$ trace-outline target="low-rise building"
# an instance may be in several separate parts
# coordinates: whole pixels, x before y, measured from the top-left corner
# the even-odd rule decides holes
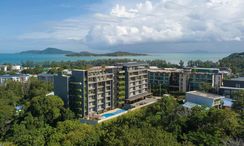
[[[11,65],[11,70],[14,71],[21,71],[21,65]]]
[[[244,90],[244,77],[238,77],[240,78],[235,78],[227,80],[224,80],[223,83],[223,87],[222,85],[219,89],[219,94],[222,95],[223,95],[228,98],[233,98],[235,94],[243,90]]]
[[[53,74],[41,73],[43,74],[38,74],[37,76],[38,80],[41,80],[47,82],[53,83],[54,81],[54,75]]]
[[[228,80],[224,80],[223,82],[223,86],[228,87],[229,87],[244,88],[244,77],[240,77],[236,78],[233,78]]]
[[[223,100],[224,96],[222,96],[214,94],[207,93],[196,91],[190,91],[186,93],[186,102],[188,102],[196,104],[203,106],[211,107],[215,107],[219,108],[220,107],[222,103],[222,98]]]
[[[7,72],[8,70],[8,66],[6,65],[0,65],[0,70],[4,72]]]
[[[30,77],[30,75],[23,74],[11,75],[5,74],[7,75],[1,75],[0,78],[0,84],[2,84],[7,81],[10,80],[24,83],[28,81]]]

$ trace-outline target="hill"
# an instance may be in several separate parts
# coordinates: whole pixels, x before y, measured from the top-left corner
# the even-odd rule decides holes
[[[19,53],[21,54],[72,54],[75,52],[63,50],[55,48],[47,48],[43,50],[35,50],[23,51]]]
[[[241,74],[239,75],[244,75],[244,52],[240,53],[234,53],[224,58],[219,61],[221,66],[229,67],[234,71],[232,72],[239,73]]]
[[[71,56],[69,57],[75,56],[73,57],[82,56],[116,56],[114,57],[119,56],[146,56],[147,54],[132,53],[128,52],[122,52],[118,51],[118,52],[109,53],[99,54],[89,52],[85,52],[75,53],[65,55],[67,56]]]

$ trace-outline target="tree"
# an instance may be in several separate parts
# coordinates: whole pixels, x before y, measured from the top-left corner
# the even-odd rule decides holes
[[[42,119],[49,124],[53,125],[56,122],[61,118],[61,109],[62,109],[64,104],[61,98],[60,98],[56,96],[36,96],[38,97],[34,97],[31,101],[30,107],[27,109],[36,117],[38,117]]]
[[[98,129],[94,126],[90,125],[82,124],[78,121],[74,121],[66,120],[68,121],[60,122],[59,122],[55,131],[50,137],[47,143],[51,146],[52,145],[64,145],[62,146],[71,145],[78,145],[80,146],[97,145],[99,141],[99,139],[100,134],[99,129]]]
[[[205,92],[209,92],[213,90],[212,85],[209,83],[204,83],[206,82],[202,83],[201,82],[199,89],[201,91]]]
[[[184,63],[181,59],[179,63],[181,69],[182,68],[184,67]]]

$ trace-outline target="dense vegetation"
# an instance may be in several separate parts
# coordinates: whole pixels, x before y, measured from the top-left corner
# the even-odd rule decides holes
[[[219,61],[220,62],[220,66],[226,67],[230,67],[233,71],[234,73],[238,73],[242,76],[244,76],[244,52],[240,53],[234,53],[230,55],[229,56],[224,58]]]
[[[22,63],[23,66],[29,68],[24,70],[23,69],[22,73],[37,74],[46,71],[46,68],[49,72],[50,73],[56,73],[62,70],[67,69],[87,69],[93,66],[102,66],[109,65],[107,66],[114,65],[117,63],[131,62],[135,61],[139,61],[141,60],[122,59],[100,59],[102,60],[84,61],[85,60],[76,61],[70,62],[72,61],[62,62],[64,61],[58,62],[54,62],[56,61],[50,62],[51,61],[42,62],[38,63],[38,62],[27,61]],[[154,60],[150,61],[146,61],[149,65],[153,66],[164,67],[178,67],[178,65],[172,64],[167,62],[163,60]]]
[[[237,95],[238,99],[234,106],[234,110],[224,109],[213,109],[207,110],[204,108],[195,108],[190,111],[184,109],[171,97],[165,97],[159,102],[146,108],[132,112],[119,118],[96,126],[92,125],[81,124],[71,111],[63,107],[63,102],[58,96],[46,96],[46,94],[52,90],[52,87],[46,83],[32,78],[29,83],[24,85],[16,82],[9,82],[0,88],[0,129],[0,137],[4,145],[37,146],[48,145],[52,146],[59,145],[82,145],[86,146],[88,145],[109,146],[118,145],[122,146],[145,145],[151,145],[155,146],[160,145],[178,146],[179,145],[232,145],[233,143],[241,145],[244,137],[243,122],[243,104],[244,92]],[[23,105],[23,111],[16,112],[15,105]]]
[[[228,146],[237,145],[244,145],[243,141],[244,137],[244,91],[236,95],[233,110],[227,109],[217,109],[213,108],[208,110],[203,107],[196,107],[189,111],[182,108],[177,101],[172,97],[165,97],[157,103],[146,108],[132,112],[116,119],[96,126],[92,125],[81,124],[79,121],[69,109],[64,108],[64,103],[58,96],[46,96],[52,89],[52,84],[46,83],[33,78],[29,82],[24,84],[10,81],[0,87],[0,141],[0,145],[41,146],[53,146],[57,145],[69,146],[86,145],[110,146],[117,145],[121,146],[148,145],[154,146],[161,145],[173,146],[184,145],[192,146],[193,145],[207,145],[205,146],[224,145]],[[93,66],[113,65],[119,62],[137,61],[136,60],[120,59],[122,60],[112,59],[105,60],[87,61],[65,62],[45,62],[41,63],[27,62],[23,63],[24,67],[30,67],[22,72],[25,73],[37,74],[46,70],[50,73],[56,73],[64,69],[70,69],[77,68],[84,69]],[[225,66],[230,67],[236,72],[243,72],[243,58],[230,56],[221,60],[217,63],[212,62],[194,61],[189,61],[187,66],[212,67],[218,67]],[[180,61],[180,66],[168,63],[162,60],[156,60],[152,61],[147,61],[149,65],[161,67],[183,67],[184,62]],[[165,86],[161,87],[157,86],[153,92],[160,96],[169,91]],[[208,86],[203,84],[201,88],[204,92],[211,90]],[[15,109],[18,105],[24,106],[20,112]]]

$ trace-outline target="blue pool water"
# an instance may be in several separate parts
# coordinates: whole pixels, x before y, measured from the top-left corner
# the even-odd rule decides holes
[[[117,111],[110,113],[103,114],[102,117],[107,118],[108,118],[115,115],[125,112],[127,110],[119,109]]]

